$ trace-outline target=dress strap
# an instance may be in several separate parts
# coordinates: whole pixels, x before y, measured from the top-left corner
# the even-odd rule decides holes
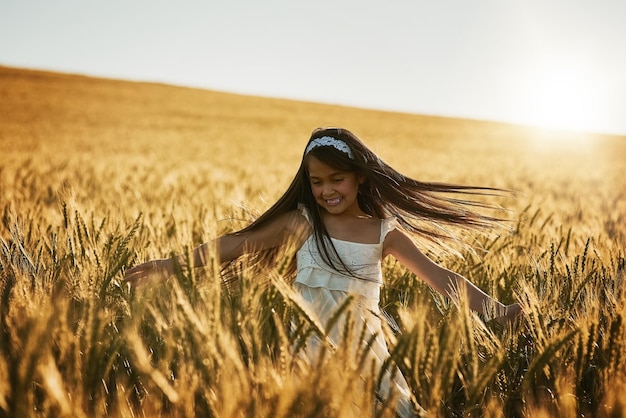
[[[387,234],[398,227],[398,222],[396,218],[394,217],[389,217],[391,218],[386,218],[381,221],[381,225],[380,242],[382,244]]]
[[[310,225],[312,225],[312,222],[309,210],[308,210],[307,206],[301,203],[298,204],[298,209],[305,218]]]

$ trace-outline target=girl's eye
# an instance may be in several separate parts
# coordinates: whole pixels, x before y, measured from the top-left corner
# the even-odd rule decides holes
[[[344,180],[344,178],[335,178],[334,181],[336,183],[340,182]]]

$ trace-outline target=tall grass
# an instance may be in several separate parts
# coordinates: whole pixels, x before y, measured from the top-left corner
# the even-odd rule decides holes
[[[396,168],[419,178],[507,187],[521,191],[516,199],[501,203],[510,210],[511,228],[491,237],[472,236],[476,251],[454,255],[432,252],[431,256],[505,302],[521,301],[527,315],[507,328],[469,311],[465,300],[453,305],[389,258],[384,265],[386,283],[380,303],[398,328],[384,328],[392,356],[386,367],[400,366],[418,403],[435,416],[625,416],[626,405],[621,395],[626,391],[624,258],[624,138],[589,136],[582,148],[556,142],[538,144],[539,131],[506,125],[415,116],[230,95],[164,86],[121,82],[0,68],[1,101],[0,144],[0,415],[68,417],[207,416],[328,417],[362,416],[393,417],[393,401],[378,403],[373,395],[383,375],[368,363],[361,344],[325,345],[315,366],[302,355],[303,343],[323,327],[301,306],[281,272],[283,265],[261,273],[243,260],[222,274],[214,263],[200,270],[181,271],[164,284],[132,291],[122,282],[123,270],[142,260],[182,253],[220,233],[243,226],[272,203],[293,175],[309,130],[320,124],[349,126]]]

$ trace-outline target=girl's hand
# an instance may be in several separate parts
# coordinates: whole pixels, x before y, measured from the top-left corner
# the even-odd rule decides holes
[[[136,266],[126,271],[124,280],[134,288],[143,286],[148,283],[160,283],[167,279],[173,273],[173,264],[171,259],[160,259],[146,262]]]

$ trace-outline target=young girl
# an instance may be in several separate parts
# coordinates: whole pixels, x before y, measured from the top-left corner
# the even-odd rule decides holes
[[[357,322],[353,328],[360,333],[364,326],[373,337],[370,358],[381,367],[389,355],[382,330],[378,302],[383,279],[381,261],[390,254],[417,276],[445,296],[459,298],[459,291],[465,292],[472,309],[486,313],[497,312],[500,320],[511,319],[521,312],[520,304],[506,306],[493,299],[463,277],[434,263],[419,250],[409,235],[417,234],[437,242],[443,238],[454,238],[445,227],[481,228],[493,225],[498,220],[475,211],[477,202],[452,198],[448,194],[480,194],[494,189],[421,182],[405,177],[385,163],[348,130],[337,128],[319,128],[313,132],[305,148],[300,168],[288,189],[274,205],[248,227],[197,247],[193,252],[193,267],[202,267],[216,248],[220,263],[229,262],[245,254],[260,253],[266,261],[272,261],[279,247],[295,239],[297,247],[295,289],[309,309],[318,316],[319,323],[325,325],[350,296],[350,319]],[[166,277],[174,272],[175,266],[185,263],[185,257],[180,256],[170,259],[153,260],[126,271],[126,280],[135,286],[155,277]],[[380,387],[383,398],[391,389],[400,395],[397,410],[399,416],[414,416],[420,408],[412,406],[410,389],[400,372],[386,374]],[[325,332],[334,344],[340,343],[341,322]],[[308,353],[314,353],[320,340],[310,339]]]

